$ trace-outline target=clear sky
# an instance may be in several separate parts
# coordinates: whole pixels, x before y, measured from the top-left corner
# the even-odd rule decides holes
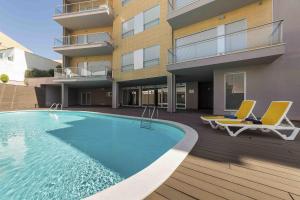
[[[61,28],[52,18],[56,5],[61,4],[62,0],[0,0],[0,32],[2,32],[9,36],[31,50],[35,53],[48,58],[55,59],[61,59],[60,55],[55,53],[52,49],[53,43],[54,38],[61,36]]]

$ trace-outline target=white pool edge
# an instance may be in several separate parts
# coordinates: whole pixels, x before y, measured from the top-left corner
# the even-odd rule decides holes
[[[159,158],[147,167],[141,171],[126,179],[117,184],[95,194],[89,197],[85,198],[85,200],[121,200],[140,200],[145,198],[153,192],[167,180],[187,156],[190,152],[196,143],[198,139],[198,135],[196,131],[192,128],[188,126],[181,123],[165,120],[154,120],[154,121],[174,126],[180,129],[185,133],[185,137],[171,149],[169,150]],[[140,119],[139,117],[135,117],[131,116],[87,111],[81,111],[63,110],[63,112],[81,112],[98,114],[118,117],[132,119]],[[19,111],[5,111],[0,113],[23,112],[35,112],[48,111],[46,110],[21,110]]]

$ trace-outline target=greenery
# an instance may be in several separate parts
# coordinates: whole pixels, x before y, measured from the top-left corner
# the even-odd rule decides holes
[[[43,70],[33,69],[31,70],[26,70],[25,75],[26,78],[43,77],[53,77],[54,75],[54,69],[47,70]]]
[[[0,80],[4,83],[6,83],[10,80],[9,79],[8,75],[5,74],[1,74],[0,76]]]

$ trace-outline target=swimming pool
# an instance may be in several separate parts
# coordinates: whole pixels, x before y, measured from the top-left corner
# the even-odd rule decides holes
[[[0,114],[0,199],[29,199],[79,199],[91,196],[124,180],[142,171],[184,139],[185,135],[184,130],[170,124],[157,122],[153,123],[151,129],[141,129],[139,119],[85,112],[60,112],[32,111],[30,112],[9,112]]]

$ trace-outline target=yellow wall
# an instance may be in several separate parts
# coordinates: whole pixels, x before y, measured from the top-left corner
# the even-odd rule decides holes
[[[81,62],[85,62],[98,61],[108,61],[112,62],[112,55],[104,55],[102,56],[96,56],[80,57],[75,57],[71,59],[70,63],[71,67],[77,67],[77,64]]]
[[[107,32],[112,35],[113,29],[113,27],[98,27],[96,28],[87,29],[79,30],[75,30],[70,32],[70,35],[75,35],[88,34],[102,32]]]
[[[207,20],[184,27],[175,31],[174,32],[174,39],[175,39],[189,35],[209,29],[213,28],[219,25],[226,24],[236,21],[244,19],[247,19],[248,28],[254,27],[260,25],[272,22],[272,0],[262,0],[262,3],[254,3],[249,5],[232,11],[224,14],[224,18],[220,18],[220,16],[215,17]]]
[[[115,49],[112,56],[107,56],[79,57],[71,59],[71,66],[77,66],[78,62],[93,60],[112,60],[113,74],[113,78],[117,81],[122,81],[156,77],[169,75],[165,68],[168,62],[168,51],[172,46],[172,30],[166,19],[168,11],[168,1],[164,0],[133,0],[123,7],[120,0],[114,0],[113,4],[115,19],[112,27],[96,28],[84,30],[77,30],[70,33],[71,35],[81,34],[101,32],[110,32],[114,41]],[[270,22],[272,21],[272,0],[262,0],[262,3],[255,3],[230,12],[224,14],[224,19],[218,16],[174,31],[174,38],[179,38],[198,32],[215,27],[222,24],[225,24],[243,19],[247,19],[248,27],[252,27]],[[126,72],[121,72],[121,58],[122,54],[149,47],[155,45],[160,45],[160,65],[142,69]],[[122,39],[122,23],[142,12],[143,12],[159,4],[160,6],[160,10],[161,14],[160,19],[160,24],[142,32],[124,39]]]
[[[166,67],[167,61],[167,51],[170,47],[171,49],[172,41],[171,35],[172,31],[170,26],[166,20],[168,8],[168,4],[166,0],[133,0],[123,7],[120,0],[115,0],[113,6],[116,17],[113,26],[113,37],[114,41],[117,46],[113,54],[113,76],[116,81],[121,81],[163,76],[167,75]],[[154,45],[160,45],[160,49],[161,53],[160,58],[160,65],[138,70],[127,72],[121,72],[121,58],[122,54],[134,51],[140,49],[149,47]],[[161,14],[160,19],[160,24],[128,38],[122,39],[122,22],[126,21],[134,16],[151,8],[159,4],[160,6],[160,10]]]

